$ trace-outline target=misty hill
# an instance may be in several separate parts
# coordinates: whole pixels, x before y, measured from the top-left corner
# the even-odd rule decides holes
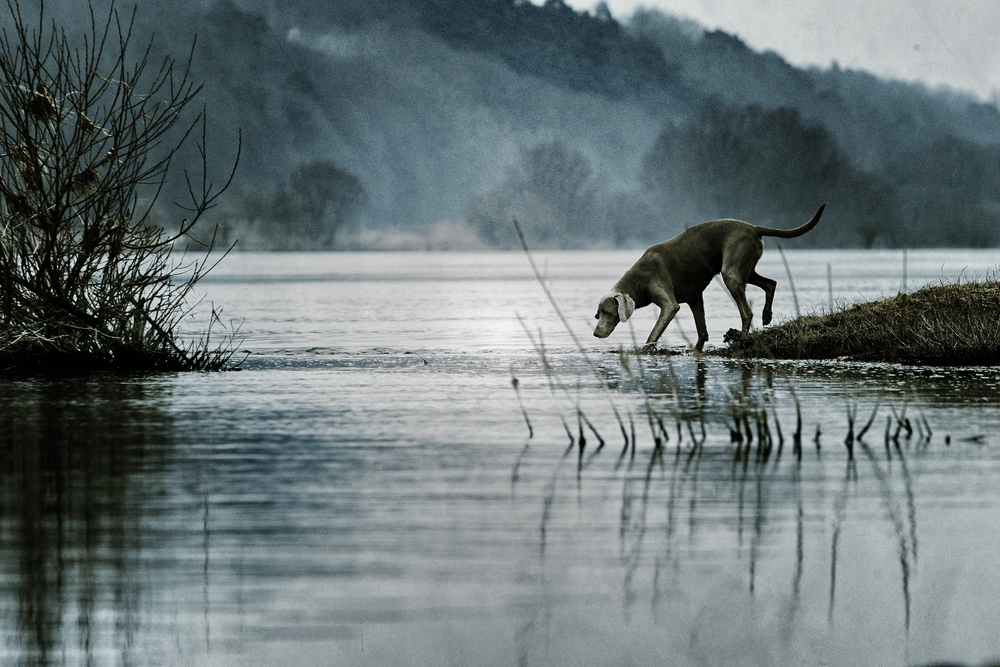
[[[387,231],[453,235],[458,245],[476,237],[498,247],[514,243],[509,217],[516,212],[539,246],[643,245],[670,237],[686,225],[724,215],[769,225],[799,225],[824,201],[830,203],[822,226],[800,244],[847,245],[996,245],[1000,238],[1000,112],[963,94],[880,80],[864,72],[794,68],[772,53],[755,53],[737,38],[650,10],[618,23],[602,6],[584,14],[553,0],[540,7],[521,0],[242,0],[150,0],[139,7],[140,28],[156,36],[156,51],[184,56],[196,32],[195,73],[206,81],[204,96],[211,120],[210,148],[223,163],[242,127],[244,148],[238,180],[228,204],[215,215],[229,233],[271,247],[314,247],[335,242],[333,232]],[[317,216],[344,229],[317,231]],[[63,0],[57,12],[72,14],[74,3]],[[337,183],[354,189],[345,198]]]

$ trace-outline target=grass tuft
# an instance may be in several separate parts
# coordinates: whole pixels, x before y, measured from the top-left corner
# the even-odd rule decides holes
[[[799,317],[772,327],[745,334],[731,329],[725,336],[728,347],[712,352],[717,355],[734,358],[832,359],[936,365],[1000,365],[1000,281],[987,280],[963,283],[931,285],[909,294],[902,293],[888,299],[851,305],[829,313]]]

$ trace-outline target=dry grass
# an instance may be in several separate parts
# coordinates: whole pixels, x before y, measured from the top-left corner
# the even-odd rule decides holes
[[[884,300],[853,305],[825,314],[803,316],[744,336],[733,329],[725,336],[729,347],[713,352],[720,356],[793,359],[841,359],[935,365],[991,365],[1000,363],[1000,281],[988,281],[932,285],[909,294],[901,294]]]

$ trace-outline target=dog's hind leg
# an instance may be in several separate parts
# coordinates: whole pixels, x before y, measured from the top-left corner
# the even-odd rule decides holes
[[[732,238],[726,247],[721,272],[724,283],[735,301],[740,313],[743,333],[748,333],[752,322],[752,312],[746,297],[746,285],[751,282],[756,275],[755,268],[763,252],[763,246],[759,237],[750,238],[742,236]],[[770,312],[770,301],[765,310]]]
[[[722,273],[724,282],[728,290],[732,296],[739,310],[741,318],[742,332],[748,334],[752,321],[752,311],[748,303],[746,296],[745,284],[743,278],[734,272],[728,272],[724,269]]]
[[[698,340],[695,346],[695,350],[701,352],[705,343],[709,338],[705,318],[703,298],[700,294],[697,299],[689,300],[689,306],[692,312],[695,322],[698,335]]]
[[[772,319],[772,307],[776,284],[775,280],[761,276],[754,271],[747,283],[758,287],[764,290],[765,294],[765,303],[762,314],[762,322],[765,326],[770,323]]]

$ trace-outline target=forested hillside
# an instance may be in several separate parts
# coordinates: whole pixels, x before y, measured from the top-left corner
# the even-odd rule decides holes
[[[509,217],[517,213],[539,247],[640,246],[667,238],[687,225],[722,215],[776,226],[801,224],[825,200],[829,205],[822,227],[797,245],[997,245],[1000,241],[1000,115],[995,107],[957,93],[880,80],[863,72],[793,68],[773,53],[754,53],[735,37],[647,10],[620,24],[602,6],[583,14],[556,0],[537,6],[521,0],[150,0],[139,7],[139,27],[156,38],[154,51],[184,57],[196,33],[195,72],[206,84],[203,97],[210,117],[210,149],[222,162],[235,148],[237,128],[242,128],[244,150],[236,185],[214,218],[227,238],[242,238],[245,247],[321,248],[363,243],[392,245],[394,234],[411,244],[448,235],[502,247],[515,243]],[[61,0],[55,12],[77,12],[79,3]]]

